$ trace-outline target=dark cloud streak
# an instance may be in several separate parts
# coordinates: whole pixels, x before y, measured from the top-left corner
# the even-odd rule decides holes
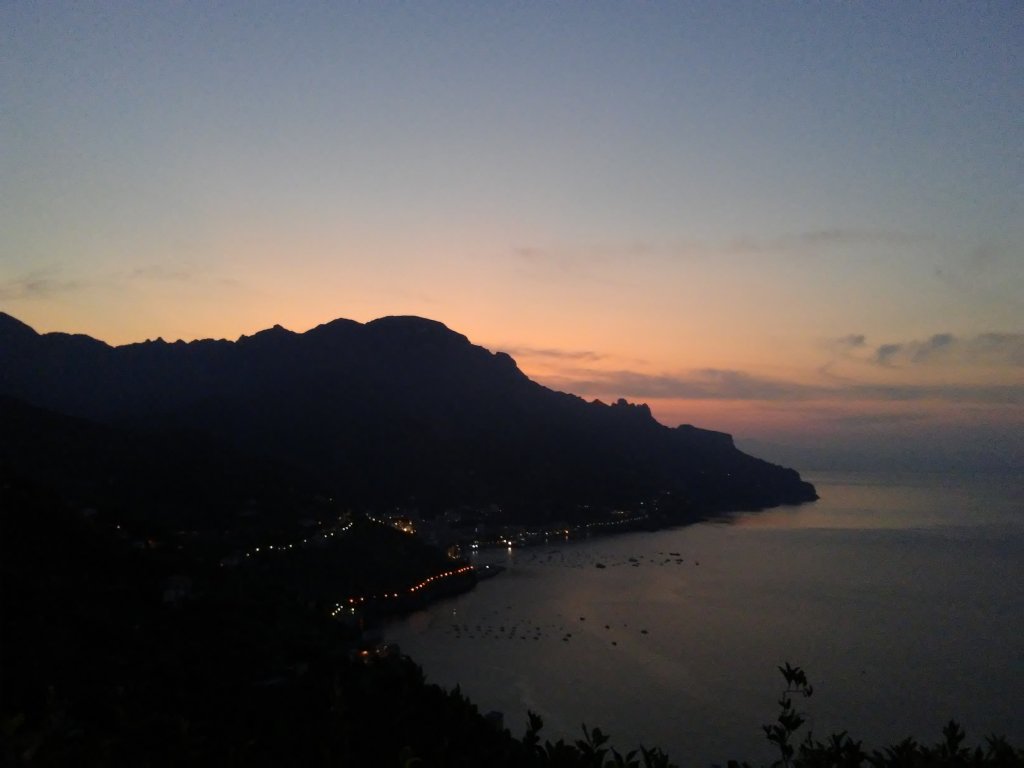
[[[195,279],[195,275],[192,271],[185,269],[171,269],[159,264],[154,264],[135,269],[128,273],[128,278],[135,280],[169,281],[172,282],[193,282]]]
[[[770,379],[735,370],[703,369],[680,375],[652,375],[629,371],[599,371],[579,370],[560,377],[540,377],[548,386],[586,396],[624,397],[638,399],[679,399],[790,402],[807,402],[819,400],[898,402],[940,401],[950,403],[992,405],[1024,405],[1024,385],[987,385],[875,384],[853,383],[825,386]]]
[[[873,358],[874,362],[882,366],[909,365],[923,365],[947,362],[1001,366],[1024,366],[1024,334],[989,332],[969,338],[959,338],[950,333],[938,333],[927,339],[883,344],[876,348]]]
[[[837,340],[836,339],[836,344],[842,347],[853,349],[865,347],[866,342],[866,338],[864,334],[850,334]]]
[[[0,281],[0,299],[9,300],[38,299],[46,298],[56,295],[76,291],[89,286],[84,281],[58,278],[47,272],[34,272],[22,276]]]
[[[515,358],[541,358],[572,361],[595,362],[604,359],[605,355],[587,350],[567,350],[552,348],[516,347],[499,347],[497,349]]]
[[[838,227],[830,227],[819,229],[785,234],[763,239],[742,238],[734,241],[728,246],[727,250],[762,253],[813,250],[833,246],[920,246],[930,242],[929,237],[898,231],[853,229]]]

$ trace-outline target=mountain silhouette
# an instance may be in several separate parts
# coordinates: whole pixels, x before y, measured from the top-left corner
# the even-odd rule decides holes
[[[792,471],[738,451],[729,435],[685,425],[671,429],[655,421],[646,405],[592,402],[542,387],[523,374],[509,355],[489,352],[438,322],[416,317],[386,317],[363,324],[342,318],[298,334],[277,326],[237,340],[151,341],[114,347],[84,335],[39,333],[13,317],[0,312],[0,392],[39,407],[121,429],[189,430],[249,454],[265,456],[297,468],[351,502],[374,506],[414,504],[427,511],[465,504],[499,505],[520,519],[542,518],[585,505],[623,505],[671,495],[677,505],[700,511],[762,507],[816,499],[814,488]]]

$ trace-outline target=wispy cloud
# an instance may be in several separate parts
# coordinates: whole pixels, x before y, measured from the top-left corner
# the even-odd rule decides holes
[[[829,247],[866,246],[875,247],[898,247],[921,246],[931,242],[927,236],[892,230],[873,230],[837,227],[828,227],[808,231],[788,233],[765,237],[740,237],[728,243],[724,249],[736,252],[762,253],[814,251]]]
[[[630,371],[608,371],[578,370],[559,377],[539,377],[547,386],[585,396],[622,397],[637,399],[676,399],[784,402],[808,402],[817,400],[899,402],[934,401],[965,404],[1004,405],[1024,405],[1024,385],[930,384],[890,384],[846,383],[821,385],[766,378],[737,370],[703,369],[676,375],[653,375]]]
[[[864,347],[866,343],[866,336],[863,334],[850,334],[835,340],[835,344],[841,348],[850,349],[858,349]]]
[[[1001,287],[1006,288],[1015,288],[1021,286],[1022,276],[1018,267],[1023,256],[1019,245],[1013,246],[1007,244],[991,242],[984,242],[960,250],[952,257],[934,269],[934,276],[956,290],[997,290]]]
[[[37,299],[48,298],[59,294],[72,292],[86,287],[90,284],[80,280],[63,278],[56,271],[36,271],[11,278],[0,280],[0,299],[9,300]]]
[[[737,370],[703,369],[679,375],[653,375],[625,370],[609,371],[577,370],[561,377],[547,377],[543,380],[550,385],[582,395],[607,395],[612,394],[641,399],[789,400],[811,399],[818,396],[817,388],[795,383],[768,379]]]
[[[528,245],[513,248],[513,254],[518,262],[524,267],[534,271],[562,273],[568,275],[579,276],[586,273],[589,260],[585,258],[583,254],[570,249],[562,248],[543,247]]]
[[[647,239],[542,245],[525,243],[511,249],[512,263],[527,276],[545,280],[562,279],[602,282],[602,270],[610,265],[650,261],[683,263],[746,257],[812,258],[834,253],[846,256],[849,249],[858,249],[858,253],[887,252],[912,250],[918,252],[934,246],[934,240],[924,234],[894,230],[853,228],[836,226],[824,227],[804,231],[756,234],[741,234],[720,240],[678,239]]]
[[[968,348],[971,355],[983,360],[995,359],[1004,361],[1016,366],[1024,366],[1024,334],[998,333],[992,332],[978,335],[968,342]]]
[[[170,267],[160,264],[151,264],[133,270],[126,275],[129,280],[146,280],[164,282],[193,282],[196,278],[195,271],[187,268],[179,267]]]
[[[215,275],[200,267],[193,267],[186,264],[171,264],[153,263],[129,270],[90,275],[88,280],[66,276],[62,269],[56,268],[35,271],[0,279],[0,300],[23,300],[44,299],[78,291],[111,289],[127,290],[147,284],[162,284],[169,287],[176,286],[182,289],[210,285],[237,288],[242,284],[235,278]]]
[[[904,345],[900,344],[888,343],[890,344],[884,344],[878,347],[875,353],[875,361],[881,365],[890,365],[895,357],[903,350]]]
[[[948,356],[954,349],[956,341],[952,334],[947,333],[936,334],[924,341],[915,341],[904,343],[893,343],[881,345],[876,351],[875,360],[882,365],[892,365],[900,360],[910,363],[925,363],[933,361],[943,356]]]
[[[644,239],[551,246],[525,244],[512,248],[511,253],[521,266],[532,271],[594,278],[592,268],[611,263],[652,259],[683,261],[750,255],[783,255],[813,256],[832,250],[854,247],[867,248],[922,248],[930,246],[934,241],[929,236],[893,230],[871,230],[833,226],[799,232],[756,235],[739,234],[732,238],[717,241],[690,239],[658,240]]]
[[[895,413],[890,412],[878,413],[852,414],[835,415],[827,418],[829,422],[837,426],[848,428],[874,427],[876,426],[887,427],[897,424],[906,424],[926,422],[930,420],[929,414],[920,412],[903,411]]]
[[[835,394],[846,399],[856,399],[898,402],[932,400],[963,404],[1010,405],[1024,405],[1024,385],[1009,384],[979,385],[974,384],[948,385],[922,385],[912,384],[890,385],[863,384],[835,390]]]
[[[596,362],[605,358],[603,354],[587,350],[569,350],[553,348],[540,348],[524,346],[518,346],[512,347],[499,345],[496,349],[516,358],[540,358],[554,360],[579,361],[586,362]]]
[[[541,248],[534,246],[527,246],[518,246],[513,248],[514,255],[526,261],[539,261],[551,255],[548,252]]]
[[[561,280],[578,283],[614,285],[618,290],[623,288],[621,277],[612,280],[605,273],[605,268],[612,264],[635,260],[642,255],[636,249],[643,246],[622,246],[603,244],[580,244],[578,245],[548,246],[522,245],[512,249],[513,265],[523,277],[541,281]]]
[[[980,364],[998,366],[1024,366],[1024,334],[989,332],[962,339],[950,333],[937,333],[927,339],[881,344],[874,350],[873,361],[882,366],[907,366],[950,363]]]

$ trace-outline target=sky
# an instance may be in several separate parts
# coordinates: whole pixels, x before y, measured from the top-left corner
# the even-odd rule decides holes
[[[276,324],[300,332],[333,319],[418,315],[438,320],[487,348],[511,353],[525,373],[547,385],[591,399],[645,401],[660,421],[732,432],[742,448],[802,468],[1024,469],[1024,4],[1006,3],[778,2],[251,2],[214,3],[3,2],[0,12],[0,308],[41,331],[82,332],[117,345],[149,339],[236,338]]]

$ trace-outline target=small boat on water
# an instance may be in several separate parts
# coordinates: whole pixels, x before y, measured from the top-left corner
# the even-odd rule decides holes
[[[476,569],[477,580],[482,580],[492,578],[505,570],[506,567],[492,564],[477,566]]]

